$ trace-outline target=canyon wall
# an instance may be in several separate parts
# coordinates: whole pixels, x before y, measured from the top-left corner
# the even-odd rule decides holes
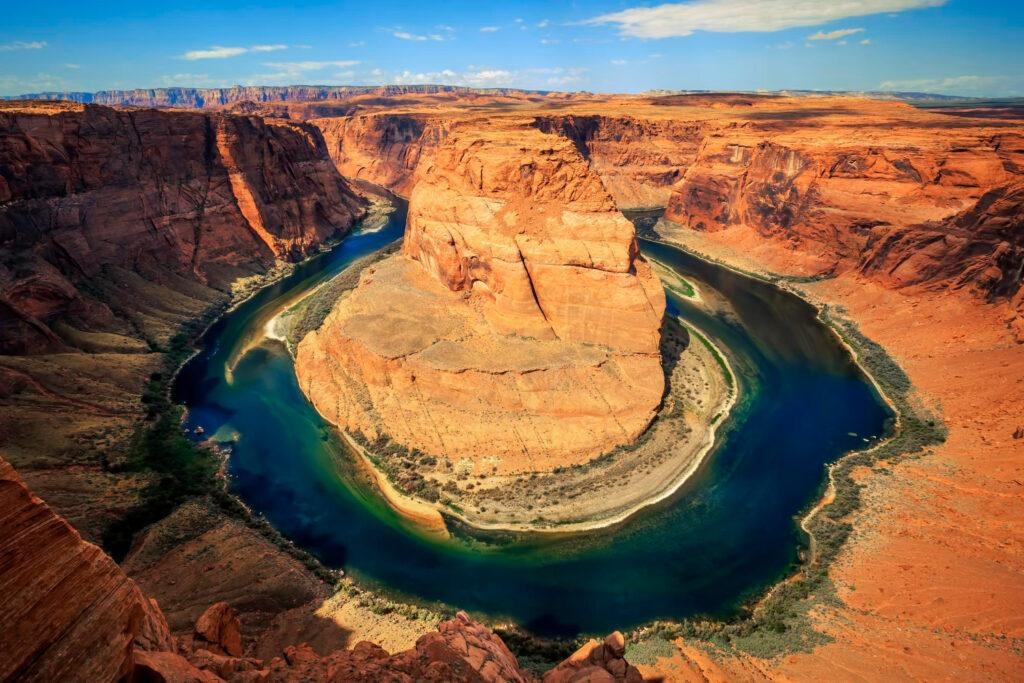
[[[854,269],[887,287],[970,288],[989,300],[1007,300],[1019,310],[1024,250],[1022,191],[1024,184],[1024,135],[966,125],[954,118],[936,121],[935,117],[906,121],[899,134],[884,129],[884,121],[845,121],[852,131],[862,125],[860,138],[840,128],[844,121],[819,121],[819,135],[813,136],[790,125],[780,130],[749,128],[707,138],[682,180],[674,187],[664,216],[684,227],[698,230],[749,229],[764,238],[786,240],[817,261],[819,270],[831,272]],[[1024,333],[1024,324],[1019,317],[1013,324]]]
[[[574,143],[600,177],[620,209],[660,208],[667,204],[674,185],[694,161],[707,126],[704,122],[649,119],[631,116],[587,115],[539,115],[533,123],[541,131],[563,135]]]
[[[343,235],[364,211],[364,203],[337,173],[317,129],[306,124],[266,123],[261,118],[184,112],[122,111],[100,106],[47,103],[5,103],[0,106],[0,449],[32,487],[90,540],[99,542],[109,528],[135,507],[151,479],[123,465],[132,455],[132,438],[147,410],[141,399],[145,382],[163,369],[162,350],[179,330],[225,302],[253,286],[280,263],[315,253],[326,240]]]
[[[446,134],[444,120],[421,114],[366,114],[347,117],[314,118],[310,123],[319,129],[326,143],[326,147],[339,172],[345,177],[365,180],[388,188],[402,196],[408,197],[412,192],[415,171],[421,157],[439,144]]]
[[[52,105],[19,109],[0,108],[0,245],[4,256],[0,274],[0,352],[37,354],[76,347],[75,333],[61,334],[57,322],[78,332],[138,336],[118,307],[138,308],[137,299],[116,296],[126,278],[157,284],[188,295],[199,285],[226,291],[236,278],[266,271],[277,259],[294,260],[314,252],[328,238],[345,233],[362,211],[362,204],[332,166],[315,127],[269,124],[259,118],[150,111],[123,111],[92,105],[82,107]]]
[[[665,387],[659,352],[660,326],[665,304],[662,288],[638,250],[633,227],[619,212],[600,180],[570,141],[526,125],[484,126],[466,122],[452,127],[444,138],[417,166],[403,253],[367,270],[358,288],[340,301],[318,332],[311,333],[298,347],[297,370],[302,388],[325,417],[345,429],[369,437],[388,436],[399,443],[454,460],[462,458],[503,471],[530,471],[583,461],[636,438],[651,421]]]

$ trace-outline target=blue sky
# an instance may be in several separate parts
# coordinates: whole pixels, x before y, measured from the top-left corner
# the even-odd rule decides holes
[[[972,0],[693,0],[666,4],[621,0],[565,2],[408,1],[372,2],[257,2],[242,4],[214,0],[160,3],[55,1],[8,3],[0,27],[0,95],[49,90],[93,90],[144,87],[315,84],[443,83],[475,86],[628,92],[660,88],[742,90],[770,89],[909,90],[978,96],[1024,95],[1024,2]]]

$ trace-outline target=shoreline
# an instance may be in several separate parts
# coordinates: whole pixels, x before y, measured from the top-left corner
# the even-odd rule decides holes
[[[874,388],[877,394],[893,413],[893,425],[891,431],[876,442],[860,449],[848,451],[826,466],[826,475],[821,492],[798,517],[798,527],[807,540],[808,553],[799,559],[791,569],[744,605],[751,613],[744,619],[715,620],[719,627],[752,620],[756,623],[757,617],[776,600],[786,602],[793,598],[784,594],[786,590],[808,579],[809,570],[815,570],[826,573],[836,557],[823,557],[820,539],[812,525],[835,503],[842,492],[836,478],[838,470],[853,465],[857,458],[868,456],[889,446],[903,449],[889,456],[892,460],[918,451],[903,447],[898,442],[905,433],[906,412],[882,385],[873,371],[866,366],[860,348],[847,338],[829,314],[830,305],[811,293],[795,288],[786,277],[766,269],[760,272],[752,272],[692,248],[687,244],[659,235],[657,239],[646,239],[674,248],[743,276],[751,277],[799,298],[814,308],[817,318],[831,333],[842,348],[846,350],[853,363]],[[657,623],[685,626],[691,623],[689,619],[675,620],[669,619]],[[637,634],[647,630],[654,624],[648,624],[633,630]],[[845,540],[839,547],[847,545]]]
[[[717,442],[718,429],[725,420],[719,419],[704,452],[698,462],[688,468],[685,476],[658,496],[639,505],[633,510],[609,520],[602,524],[589,524],[577,531],[596,530],[613,526],[627,519],[638,511],[663,500],[674,494],[707,459],[707,454]],[[813,520],[835,498],[830,494],[837,488],[834,479],[834,469],[851,457],[866,452],[864,450],[849,451],[827,467],[827,484],[825,493],[817,498],[811,510],[800,518],[799,527],[813,541],[815,535],[806,528]],[[668,240],[658,240],[668,245],[688,252],[697,257],[745,276],[769,282],[781,290],[797,296],[814,307],[820,316],[822,305],[810,299],[808,295],[784,286],[767,275],[756,275],[698,252],[691,251],[684,245]],[[817,555],[799,561],[797,568],[769,586],[756,598],[746,604],[750,609],[757,610],[780,590],[801,578],[803,573],[817,562]],[[849,353],[864,375],[869,378],[881,397],[892,407],[893,403],[887,393],[883,391],[874,375],[862,364],[855,348],[844,338],[830,321],[822,320]],[[636,634],[647,633],[659,624],[678,625],[687,623],[687,619],[670,619],[666,620],[656,620],[636,626],[631,632]],[[360,457],[361,465],[371,467],[370,473],[378,481],[383,481],[393,490],[385,474],[378,469],[369,459],[358,450],[353,449]],[[408,497],[396,491],[395,501],[389,501],[379,485],[377,490],[391,508],[408,520],[408,512],[395,508],[394,502],[399,502]],[[899,433],[894,428],[894,433],[865,450],[873,450],[888,444]],[[738,623],[737,618],[711,621],[723,627]],[[555,529],[538,529],[542,532],[573,533],[573,529],[564,527]],[[351,445],[351,436],[339,429],[345,441]],[[720,347],[714,346],[727,364],[729,359],[721,352]],[[730,404],[730,412],[738,396],[735,391]],[[445,508],[443,513],[458,519],[451,511]],[[894,413],[899,420],[903,414],[894,409]],[[486,528],[467,523],[470,527],[486,530]],[[321,563],[317,563],[327,571],[334,572]],[[435,509],[436,514],[443,518],[440,510]],[[700,333],[699,328],[686,324]],[[414,598],[411,604],[418,604]],[[506,527],[496,527],[500,531]],[[422,530],[424,526],[417,525]]]

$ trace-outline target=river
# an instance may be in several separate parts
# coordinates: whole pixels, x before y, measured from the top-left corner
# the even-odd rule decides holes
[[[803,540],[794,517],[820,494],[826,464],[885,435],[893,415],[829,329],[817,320],[814,308],[796,296],[660,243],[642,240],[642,251],[697,285],[701,292],[725,304],[715,313],[669,291],[669,313],[691,321],[725,350],[741,385],[741,397],[705,464],[672,498],[642,512],[618,527],[587,535],[520,537],[498,544],[432,539],[405,525],[354,472],[346,448],[299,391],[290,356],[279,341],[257,342],[266,322],[286,302],[338,273],[354,260],[402,237],[406,207],[399,201],[399,209],[379,232],[355,232],[331,251],[300,264],[292,275],[265,289],[218,321],[202,338],[199,353],[181,370],[174,388],[175,399],[188,407],[187,428],[202,427],[206,435],[230,446],[229,485],[232,492],[302,548],[380,591],[420,601],[437,601],[496,618],[509,618],[540,635],[602,633],[650,621],[699,615],[726,617],[793,569]]]

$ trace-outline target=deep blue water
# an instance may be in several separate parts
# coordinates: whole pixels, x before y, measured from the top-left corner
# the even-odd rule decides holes
[[[495,548],[430,540],[409,529],[351,472],[344,447],[299,391],[289,356],[277,342],[264,343],[243,354],[227,381],[224,367],[283,298],[335,274],[353,260],[400,238],[405,220],[404,206],[381,232],[351,235],[338,248],[299,267],[293,276],[265,290],[218,322],[203,338],[201,353],[186,365],[176,382],[176,397],[190,408],[188,424],[227,442],[237,435],[229,465],[230,489],[278,529],[329,566],[339,567],[380,588],[493,616],[509,617],[539,634],[601,633],[659,618],[729,614],[791,569],[802,541],[794,517],[819,495],[827,463],[885,433],[891,413],[808,304],[771,286],[702,261],[666,245],[643,241],[643,251],[667,264],[708,292],[716,291],[729,303],[732,312],[712,315],[670,294],[669,310],[696,325],[724,348],[739,376],[742,398],[726,425],[724,437],[698,473],[673,498],[611,530],[585,537],[525,538]]]

